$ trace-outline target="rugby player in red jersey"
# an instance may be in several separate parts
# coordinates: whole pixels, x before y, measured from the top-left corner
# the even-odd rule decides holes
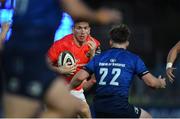
[[[99,49],[100,44],[99,41],[94,38],[90,36],[90,27],[88,22],[84,20],[78,19],[77,21],[76,19],[73,29],[73,33],[68,35],[67,35],[61,39],[55,42],[54,43],[50,48],[48,52],[48,55],[49,61],[54,71],[59,73],[60,74],[64,74],[65,77],[67,81],[67,83],[69,83],[74,75],[75,74],[86,64],[90,61],[90,60],[96,53],[100,53],[100,47]],[[78,98],[78,99],[82,100],[81,107],[79,114],[80,117],[90,118],[92,116],[91,115],[88,104],[87,103],[85,97],[83,93],[83,82],[81,85],[72,90],[71,89],[71,94]],[[66,50],[70,51],[73,55],[75,57],[76,63],[77,64],[72,65],[58,66],[58,58],[61,52],[66,51]],[[91,86],[95,83],[93,79],[89,82]]]

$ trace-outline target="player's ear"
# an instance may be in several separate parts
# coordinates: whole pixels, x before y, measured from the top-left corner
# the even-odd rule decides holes
[[[113,42],[110,38],[109,45],[112,46]]]
[[[126,41],[126,47],[130,46],[129,45],[129,41]]]
[[[88,33],[90,36],[91,28],[91,27],[89,27]]]

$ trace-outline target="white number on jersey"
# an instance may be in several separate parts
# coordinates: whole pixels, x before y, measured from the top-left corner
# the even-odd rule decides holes
[[[118,86],[119,84],[120,83],[116,81],[120,75],[121,73],[121,69],[119,68],[114,68],[113,67],[112,72],[110,72],[113,77],[110,82],[110,85]],[[100,68],[100,69],[99,73],[102,74],[101,79],[100,77],[99,85],[106,85],[106,81],[104,80],[109,72],[108,73],[108,68]]]

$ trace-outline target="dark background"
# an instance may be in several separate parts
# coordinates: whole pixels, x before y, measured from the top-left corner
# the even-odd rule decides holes
[[[97,9],[103,6],[111,8],[115,8],[122,12],[123,16],[123,23],[127,24],[130,28],[132,32],[132,35],[130,43],[129,50],[137,54],[142,58],[152,74],[156,76],[161,75],[165,76],[165,72],[166,60],[169,50],[180,40],[180,0],[84,0],[87,5],[94,9]],[[175,81],[172,85],[167,79],[167,85],[166,89],[154,90],[151,89],[144,84],[142,80],[141,80],[136,77],[132,86],[131,89],[129,101],[133,104],[143,108],[150,112],[153,117],[180,117],[180,56],[176,61],[174,65],[177,68],[174,73],[176,77]],[[109,37],[108,32],[112,25],[107,25],[91,24],[91,34],[101,42],[102,47],[103,51],[109,48]],[[89,104],[91,104],[94,93],[93,89],[86,93]]]
[[[169,50],[180,40],[180,0],[83,0],[94,9],[98,9],[101,6],[109,7],[118,9],[118,10],[122,11],[123,15],[123,23],[127,24],[131,29],[133,33],[132,40],[131,38],[129,50],[140,55],[151,72],[156,76],[161,75],[165,76],[165,72],[166,60]],[[146,109],[155,117],[180,117],[180,58],[177,59],[174,65],[177,69],[174,73],[176,76],[175,82],[172,85],[167,79],[167,85],[166,89],[157,90],[153,90],[148,87],[139,79],[135,77],[134,83],[130,93],[130,97],[129,101],[133,104],[137,105]],[[109,47],[108,42],[109,44],[109,37],[108,32],[112,25],[100,25],[92,24],[91,32],[93,36],[100,40],[104,51]],[[91,101],[91,95],[88,94],[89,103]],[[92,90],[91,93],[89,94],[93,94]]]

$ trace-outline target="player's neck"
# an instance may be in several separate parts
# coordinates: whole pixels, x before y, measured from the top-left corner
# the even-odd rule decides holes
[[[79,42],[74,36],[74,41],[77,46],[80,47],[86,43],[84,42]]]
[[[110,46],[113,48],[120,48],[127,49],[127,45],[123,44],[118,44],[114,43]]]

